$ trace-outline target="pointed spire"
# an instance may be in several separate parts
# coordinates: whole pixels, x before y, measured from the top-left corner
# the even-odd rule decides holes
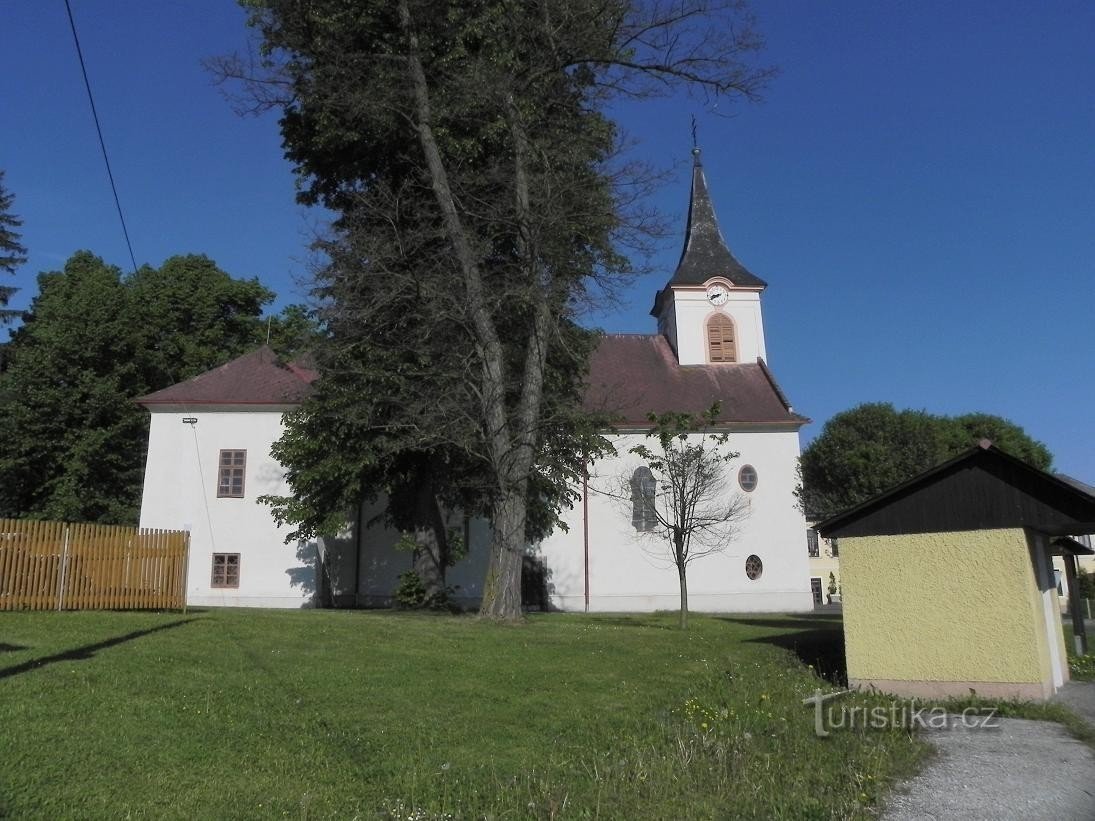
[[[721,233],[707,186],[700,157],[702,151],[696,145],[692,150],[694,161],[692,185],[684,247],[676,271],[668,285],[699,285],[716,276],[723,276],[736,286],[765,288],[767,283],[747,270],[731,253]]]

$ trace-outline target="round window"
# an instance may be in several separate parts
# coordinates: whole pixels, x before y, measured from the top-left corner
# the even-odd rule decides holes
[[[751,580],[756,580],[763,574],[763,564],[760,558],[755,555],[751,555],[746,559],[745,566],[746,576]]]
[[[738,478],[739,484],[744,491],[751,492],[757,487],[758,481],[758,475],[756,469],[751,465],[744,465],[739,471]]]

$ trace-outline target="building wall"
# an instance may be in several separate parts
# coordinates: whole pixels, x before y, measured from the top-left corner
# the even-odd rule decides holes
[[[1068,605],[1069,590],[1062,556],[1053,556],[1053,565],[1055,573],[1055,579],[1058,583],[1058,592],[1061,606],[1067,609]],[[1095,572],[1095,555],[1084,555],[1076,557],[1077,570],[1083,570],[1090,574]],[[1095,546],[1095,541],[1090,533],[1074,537],[1083,544],[1089,547]]]
[[[263,494],[281,495],[288,492],[283,470],[270,454],[270,445],[282,434],[281,410],[227,409],[223,411],[158,410],[152,413],[140,524],[145,527],[189,530],[191,535],[186,600],[192,605],[299,607],[310,604],[317,587],[314,544],[284,544],[289,528],[276,526],[268,507],[256,501]],[[247,450],[244,498],[217,498],[219,450],[224,449]],[[240,582],[237,590],[211,587],[212,553],[240,553]],[[183,418],[196,418],[196,424],[184,424]]]
[[[749,500],[750,514],[739,526],[740,532],[724,552],[700,558],[689,566],[689,602],[691,610],[715,612],[747,612],[804,611],[812,609],[805,544],[805,520],[796,508],[794,466],[799,452],[797,431],[733,432],[729,446],[741,455],[728,465],[729,487],[740,494],[737,473],[742,465],[751,464],[758,472],[758,488],[744,496]],[[627,451],[636,444],[651,442],[641,433],[613,437],[618,456],[596,462],[590,469],[588,504],[589,611],[668,611],[679,607],[679,584],[666,539],[659,534],[639,534],[633,527],[628,480],[642,460]],[[558,530],[536,547],[536,553],[546,566],[552,606],[562,610],[585,610],[585,507],[581,501],[562,515],[570,530]],[[744,570],[747,556],[760,556],[764,569],[760,579],[749,580]]]
[[[967,695],[970,687],[987,696],[1044,697],[1052,692],[1052,674],[1043,595],[1036,577],[1032,543],[1021,529],[845,538],[840,539],[840,558],[843,580],[843,612],[849,681],[907,695]],[[1054,629],[1060,632],[1059,615]]]
[[[833,555],[833,549],[832,540],[818,535],[818,557],[809,557],[809,576],[813,579],[820,579],[822,587],[822,604],[829,604],[829,597],[830,573],[837,585],[837,596],[841,590],[841,579],[839,555]]]
[[[760,293],[756,291],[730,290],[727,302],[717,308],[710,304],[704,287],[675,287],[672,292],[672,299],[667,310],[674,312],[674,321],[666,324],[666,331],[674,335],[669,339],[677,352],[680,365],[704,364],[708,362],[706,324],[709,317],[716,313],[724,313],[731,317],[735,325],[737,352],[737,361],[751,364],[759,358],[767,359],[761,311]],[[718,277],[713,282],[727,282]]]
[[[318,543],[284,544],[289,528],[276,526],[268,507],[257,502],[258,496],[288,494],[283,470],[268,452],[282,431],[281,411],[176,411],[153,412],[141,521],[141,526],[191,530],[191,543],[187,595],[191,605],[299,607],[311,604],[323,585],[338,605],[389,605],[401,573],[411,567],[411,554],[394,549],[400,535],[382,522],[383,499],[361,509],[356,530],[349,523],[345,533]],[[697,611],[804,611],[812,608],[805,541],[806,527],[793,495],[799,435],[791,430],[732,433],[730,447],[741,455],[728,466],[729,487],[749,499],[750,512],[725,552],[696,560],[689,568],[690,608]],[[679,608],[679,584],[664,541],[636,533],[632,525],[628,480],[640,462],[627,449],[648,439],[639,433],[614,437],[619,456],[597,462],[590,471],[588,507],[590,611],[648,611]],[[580,501],[563,515],[570,532],[558,530],[531,551],[545,569],[549,605],[557,610],[585,610],[585,505]],[[449,570],[448,578],[458,604],[477,605],[491,547],[489,524],[457,515],[449,523],[468,538],[468,557]],[[247,450],[244,499],[216,498],[220,449]],[[212,553],[240,553],[240,588],[236,590],[211,587]],[[737,471],[747,463],[758,471],[758,487],[748,495],[739,489]],[[757,554],[765,567],[756,581],[746,577],[745,559]],[[322,581],[315,570],[317,550],[326,558],[326,576]],[[183,423],[185,416],[199,420],[193,425]]]

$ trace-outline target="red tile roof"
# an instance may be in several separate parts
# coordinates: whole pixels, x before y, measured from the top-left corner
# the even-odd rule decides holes
[[[225,364],[185,381],[137,399],[138,403],[148,407],[168,405],[285,405],[298,404],[307,394],[317,375],[310,362],[302,359],[282,366],[272,348],[265,346]]]
[[[782,425],[796,428],[810,420],[793,412],[764,363],[680,366],[667,341],[660,335],[617,334],[605,336],[593,355],[585,406],[591,410],[608,412],[624,427],[649,427],[647,414],[672,411],[699,414],[718,400],[721,404],[720,423],[743,425]],[[318,375],[313,362],[307,356],[282,366],[270,347],[264,347],[198,376],[136,400],[144,406],[249,405],[290,405],[302,402]]]
[[[720,423],[740,425],[784,425],[797,428],[810,420],[793,412],[764,363],[680,366],[668,342],[660,335],[617,334],[605,336],[591,360],[590,382],[585,401],[587,409],[608,412],[622,418],[621,426],[649,427],[648,413],[680,412],[698,414],[708,409],[716,400],[721,403]]]

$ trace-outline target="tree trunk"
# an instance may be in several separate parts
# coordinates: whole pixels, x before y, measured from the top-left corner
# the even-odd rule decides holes
[[[680,564],[678,567],[680,590],[680,614],[679,625],[682,630],[686,630],[688,626],[688,594],[686,572],[686,565]]]
[[[688,626],[688,600],[687,577],[687,560],[684,543],[684,536],[680,528],[674,528],[674,553],[675,563],[678,570],[680,590],[680,614],[679,625],[682,630],[686,630]]]
[[[480,360],[482,407],[491,465],[498,482],[498,502],[494,505],[492,550],[479,614],[488,618],[517,619],[521,613],[521,573],[524,551],[528,476],[535,458],[537,430],[541,408],[544,370],[550,330],[550,276],[544,281],[536,281],[537,268],[527,219],[530,211],[526,161],[527,141],[514,105],[509,108],[510,124],[514,138],[515,192],[521,250],[533,279],[529,286],[541,293],[529,334],[519,405],[514,415],[517,431],[511,422],[506,395],[507,382],[504,349],[486,297],[479,261],[451,189],[445,164],[433,129],[429,86],[419,52],[419,43],[407,0],[398,0],[398,13],[408,46],[407,64],[415,108],[415,128],[425,157],[435,198],[441,211],[444,228],[459,261],[467,306]]]
[[[494,509],[493,533],[490,560],[484,586],[480,615],[486,618],[505,620],[515,620],[521,616],[521,576],[524,554],[526,503],[523,492],[516,493],[511,490]]]

